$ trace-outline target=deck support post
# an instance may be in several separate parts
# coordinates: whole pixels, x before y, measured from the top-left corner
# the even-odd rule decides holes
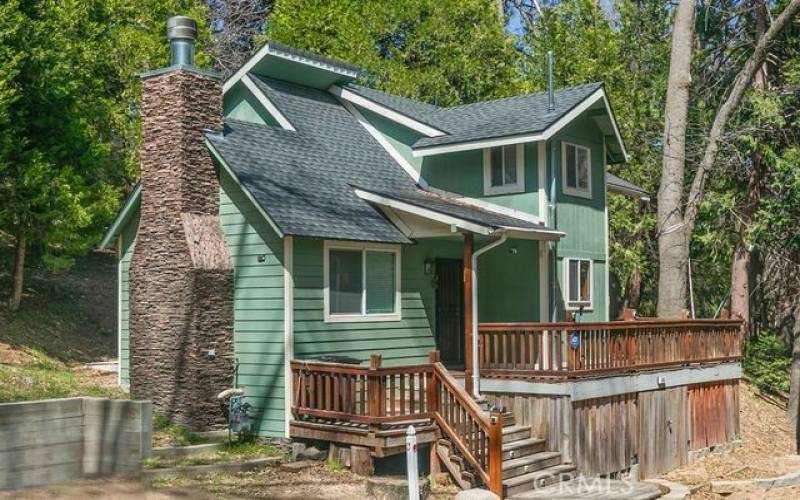
[[[474,237],[472,233],[464,233],[463,262],[464,319],[465,363],[465,389],[469,394],[473,394],[473,382],[472,375],[474,368],[472,365],[473,353],[472,333],[473,331],[473,300],[472,259],[474,247]]]

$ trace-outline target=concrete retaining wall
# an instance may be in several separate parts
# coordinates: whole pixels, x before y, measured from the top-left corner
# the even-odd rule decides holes
[[[43,401],[0,404],[0,490],[43,485],[89,476],[134,473],[139,471],[142,459],[150,455],[152,435],[152,403],[145,401],[113,400],[90,398],[70,398]]]

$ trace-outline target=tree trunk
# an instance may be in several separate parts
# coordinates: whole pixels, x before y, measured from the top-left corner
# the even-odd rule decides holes
[[[752,167],[749,177],[746,198],[742,213],[742,219],[739,223],[738,237],[733,258],[731,280],[731,312],[734,317],[739,316],[745,321],[743,326],[748,335],[752,335],[752,296],[755,277],[752,251],[748,247],[746,240],[746,232],[758,207],[761,195],[762,157],[757,151],[751,154]],[[755,0],[755,26],[756,40],[762,39],[768,28],[768,8],[764,0]],[[752,88],[759,91],[767,88],[768,65],[765,60],[753,78]]]
[[[694,34],[695,0],[680,0],[675,14],[673,31],[665,113],[665,123],[663,139],[663,156],[661,181],[658,196],[658,234],[660,267],[659,272],[658,317],[680,317],[686,305],[688,249],[683,223],[682,201],[683,201],[686,132],[691,78],[690,72]]]
[[[21,302],[24,282],[24,269],[27,246],[26,236],[20,235],[16,237],[14,267],[11,295],[9,301],[9,307],[12,312],[18,310]]]
[[[792,358],[790,370],[790,394],[787,414],[787,418],[791,424],[795,429],[796,453],[800,454],[800,404],[798,404],[800,397],[800,300],[795,296],[793,311],[794,320],[792,328]]]
[[[746,201],[742,211],[742,218],[739,222],[738,237],[732,263],[731,286],[731,312],[733,317],[740,316],[744,321],[745,332],[750,332],[751,310],[751,296],[753,288],[752,255],[746,241],[746,232],[758,207],[761,194],[762,162],[760,154],[754,152],[751,156],[752,162],[752,168],[749,176]]]
[[[631,309],[638,310],[639,308],[641,297],[641,291],[642,277],[641,272],[637,269],[633,269],[628,279],[626,286],[626,290],[625,306]]]

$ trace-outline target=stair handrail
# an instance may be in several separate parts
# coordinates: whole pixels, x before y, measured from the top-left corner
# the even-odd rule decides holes
[[[461,387],[455,379],[440,361],[438,350],[430,353],[430,361],[433,368],[433,379],[453,396],[455,401],[466,411],[481,428],[487,438],[487,458],[485,466],[473,453],[465,443],[460,434],[452,427],[440,410],[438,403],[433,413],[434,418],[442,431],[459,450],[490,490],[502,498],[502,418],[499,412],[488,412],[482,409],[465,389]]]

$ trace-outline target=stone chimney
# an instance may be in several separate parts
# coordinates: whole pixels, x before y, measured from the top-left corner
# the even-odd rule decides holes
[[[233,344],[233,269],[218,216],[219,184],[215,165],[204,143],[204,130],[222,130],[222,92],[219,76],[193,67],[195,24],[190,18],[178,16],[167,21],[172,54],[171,66],[143,75],[141,116],[142,121],[141,172],[142,191],[139,227],[130,269],[130,387],[133,398],[152,400],[155,412],[194,430],[204,430],[223,427],[226,423],[224,410],[215,397],[220,391],[232,387],[234,363]]]

